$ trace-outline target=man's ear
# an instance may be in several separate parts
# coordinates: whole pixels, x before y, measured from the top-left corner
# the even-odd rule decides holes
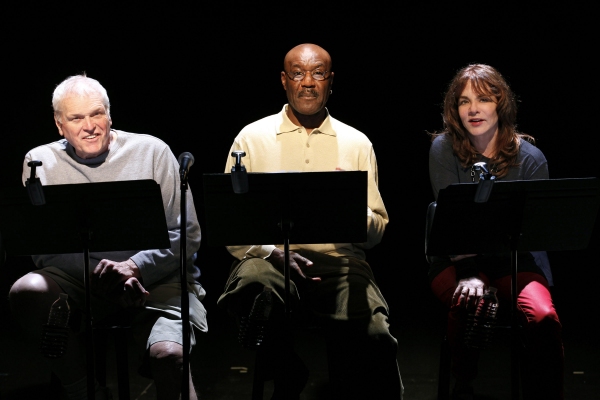
[[[64,136],[62,129],[62,124],[59,120],[56,114],[54,116],[55,123],[58,129],[60,136]]]
[[[283,70],[281,73],[281,82],[283,86],[284,90],[288,91],[287,90],[287,81],[288,83],[287,75]]]

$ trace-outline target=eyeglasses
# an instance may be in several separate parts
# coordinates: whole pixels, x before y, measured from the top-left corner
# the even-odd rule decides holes
[[[309,72],[314,80],[321,81],[328,79],[330,77],[326,74],[330,71],[325,71],[317,69]],[[302,71],[293,71],[289,72],[286,72],[286,75],[291,79],[295,81],[301,81],[305,78],[306,74],[306,72]]]

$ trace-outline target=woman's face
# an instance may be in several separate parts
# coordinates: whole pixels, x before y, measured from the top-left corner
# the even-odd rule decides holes
[[[463,126],[468,132],[471,139],[477,141],[486,140],[491,141],[498,130],[498,115],[496,111],[497,105],[497,100],[494,96],[480,95],[474,92],[472,88],[471,82],[468,82],[458,100],[458,110]]]

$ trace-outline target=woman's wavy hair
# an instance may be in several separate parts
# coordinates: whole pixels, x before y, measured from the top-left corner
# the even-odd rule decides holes
[[[464,168],[468,167],[478,161],[480,154],[471,143],[466,129],[463,125],[458,112],[458,100],[469,81],[474,92],[479,95],[490,96],[496,99],[498,119],[498,132],[495,143],[494,153],[491,158],[494,165],[493,174],[499,177],[506,176],[509,168],[518,165],[517,159],[520,145],[520,137],[534,144],[536,142],[532,136],[518,132],[516,128],[516,120],[517,108],[515,96],[503,76],[491,66],[483,64],[471,64],[459,70],[450,83],[444,98],[443,111],[443,118],[444,128],[442,132],[431,134],[432,140],[436,137],[443,134],[449,135],[453,142],[453,150]]]

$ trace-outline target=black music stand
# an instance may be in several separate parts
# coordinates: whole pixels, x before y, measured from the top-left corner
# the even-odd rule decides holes
[[[517,333],[518,323],[516,316],[517,284],[517,252],[522,251],[557,251],[585,249],[588,245],[600,206],[600,181],[596,178],[577,178],[569,179],[517,181],[499,181],[494,183],[489,199],[485,202],[474,202],[478,184],[454,184],[440,190],[428,240],[426,254],[430,256],[446,256],[452,254],[473,254],[506,252],[511,254],[511,316],[512,350],[511,357],[512,399],[519,399],[519,367]]]
[[[86,330],[86,354],[88,399],[94,399],[94,360],[89,268],[89,252],[96,252],[171,248],[160,188],[154,180],[136,180],[80,184],[48,185],[43,187],[45,204],[33,206],[26,188],[16,188],[12,190],[4,190],[0,195],[0,229],[3,245],[8,255],[22,256],[42,254],[54,254],[83,253],[84,278],[86,294],[85,314]]]
[[[289,328],[291,316],[289,304],[290,284],[289,257],[289,244],[332,243],[361,243],[367,241],[367,171],[336,171],[326,172],[252,173],[248,173],[248,193],[234,193],[231,174],[204,174],[204,195],[206,222],[206,235],[209,246],[284,244],[285,256],[284,280],[285,284],[285,304],[286,328]]]

